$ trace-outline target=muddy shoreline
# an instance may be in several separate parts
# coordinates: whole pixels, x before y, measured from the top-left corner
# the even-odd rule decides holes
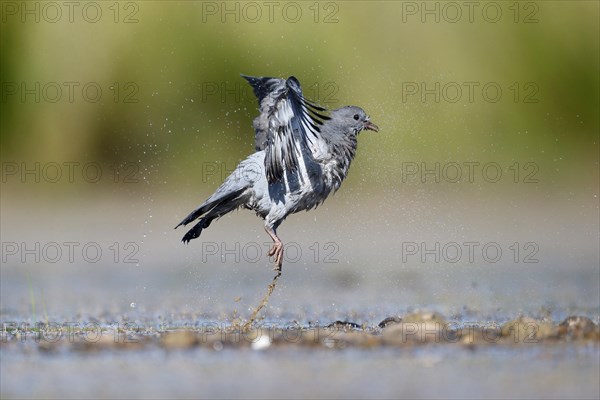
[[[140,350],[156,348],[173,349],[182,349],[199,347],[217,350],[243,348],[262,350],[269,348],[304,348],[325,349],[397,347],[433,345],[454,345],[472,349],[494,346],[505,347],[518,346],[591,345],[597,347],[600,343],[600,327],[589,318],[581,316],[572,316],[559,323],[522,317],[503,323],[467,324],[448,321],[437,313],[421,313],[386,318],[377,325],[371,326],[350,321],[336,321],[326,325],[301,326],[297,324],[282,326],[276,324],[260,323],[246,329],[239,322],[229,323],[206,322],[193,327],[142,326],[132,322],[110,325],[90,322],[79,324],[40,323],[34,326],[24,323],[4,323],[0,341],[2,350],[19,351],[63,352],[68,351],[83,352],[105,350]]]

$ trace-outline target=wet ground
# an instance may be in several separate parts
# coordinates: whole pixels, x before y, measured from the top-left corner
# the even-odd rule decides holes
[[[325,327],[313,326],[278,327],[264,322],[260,327],[243,332],[235,326],[204,322],[192,327],[175,329],[163,326],[138,326],[134,323],[110,324],[89,321],[85,326],[40,325],[37,330],[24,325],[10,327],[2,338],[2,398],[56,397],[71,398],[125,397],[130,398],[229,398],[233,397],[302,398],[569,398],[597,398],[600,340],[600,329],[592,320],[573,316],[558,324],[525,318],[510,321],[502,325],[490,323],[480,326],[454,324],[433,313],[415,313],[400,318],[392,316],[376,326],[363,326],[347,321],[337,321]]]
[[[388,398],[596,398],[600,397],[599,280],[597,235],[591,235],[598,221],[573,213],[547,220],[552,207],[529,210],[537,225],[522,223],[519,231],[514,229],[521,215],[482,219],[475,208],[446,209],[443,219],[457,224],[440,230],[438,212],[423,212],[420,225],[402,224],[407,215],[393,210],[394,205],[361,206],[379,211],[357,224],[347,218],[355,206],[336,199],[311,214],[287,221],[280,234],[292,246],[273,295],[251,331],[239,330],[263,295],[275,272],[266,256],[265,235],[253,214],[240,212],[215,223],[205,241],[184,246],[178,242],[183,232],[171,230],[179,217],[172,206],[129,207],[110,199],[88,200],[89,210],[58,208],[51,215],[3,197],[2,230],[2,243],[26,244],[29,248],[3,249],[0,318],[4,328],[0,345],[0,394],[2,398]],[[451,253],[439,253],[440,261],[411,246],[426,243],[427,248],[471,241],[497,244],[504,252],[499,260],[477,256],[450,263]],[[532,262],[524,262],[525,244],[533,241],[539,247]],[[79,252],[86,244],[102,250],[102,257],[96,261],[93,254]],[[379,237],[374,234],[382,227],[397,234]],[[67,251],[69,242],[77,243],[71,262]],[[57,258],[51,243],[56,243],[65,251]],[[511,247],[516,243],[521,247],[517,261]]]

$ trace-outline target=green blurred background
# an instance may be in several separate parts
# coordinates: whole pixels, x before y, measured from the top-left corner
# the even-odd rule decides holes
[[[57,11],[42,1],[29,4],[30,10],[39,10],[39,15],[24,14],[20,2],[3,2],[1,76],[3,95],[1,105],[2,162],[96,161],[104,164],[138,162],[145,180],[165,188],[189,181],[205,162],[223,161],[229,169],[253,150],[252,118],[256,115],[256,102],[239,74],[287,77],[294,74],[304,85],[306,95],[329,107],[351,104],[363,106],[382,130],[378,135],[361,140],[357,171],[350,174],[349,187],[360,181],[382,189],[395,179],[402,162],[495,161],[507,168],[515,162],[536,162],[544,179],[589,184],[598,178],[599,41],[597,1],[493,2],[477,3],[471,16],[463,3],[364,1],[275,3],[271,17],[266,3],[176,1],[97,3],[103,15],[93,24],[83,18],[94,19],[97,7],[85,8],[85,3],[78,3],[70,23],[67,7],[61,6],[62,17],[53,23]],[[455,95],[452,88],[437,103],[433,95],[408,94],[406,85],[423,84],[432,89],[437,82],[442,86],[456,83],[464,89],[456,103],[444,100]],[[90,81],[100,86],[103,94],[98,102],[85,101],[81,88]],[[485,101],[481,87],[491,81],[503,90],[498,102]],[[36,82],[41,84],[39,104],[32,95],[13,94],[15,84],[33,88]],[[62,97],[56,102],[46,101],[54,92],[51,86],[44,97],[43,86],[50,82],[62,86]],[[465,82],[476,82],[473,101],[469,101]],[[66,82],[76,82],[73,101],[69,101]],[[425,9],[438,10],[438,15],[424,13]],[[222,176],[209,182],[209,191]]]

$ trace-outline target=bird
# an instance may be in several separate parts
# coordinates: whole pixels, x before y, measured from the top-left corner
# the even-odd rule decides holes
[[[274,256],[275,268],[280,276],[284,257],[284,246],[278,235],[277,230],[281,223],[291,214],[313,209],[324,202],[328,196],[337,191],[348,173],[350,165],[356,154],[358,136],[361,131],[368,130],[378,132],[378,128],[362,108],[355,106],[345,106],[331,111],[305,98],[299,80],[292,75],[287,79],[267,77],[254,77],[241,74],[252,87],[258,100],[259,114],[253,121],[255,133],[255,152],[242,161],[214,193],[179,223],[176,228],[197,221],[195,225],[184,234],[182,241],[186,244],[200,236],[202,232],[210,226],[211,222],[240,207],[254,211],[264,222],[264,228],[274,244],[266,254],[270,257]]]
[[[264,229],[274,243],[267,255],[274,258],[276,274],[269,286],[266,294],[242,328],[249,329],[261,309],[265,307],[281,274],[284,255],[284,246],[277,233],[278,226],[291,214],[312,209],[323,203],[329,195],[337,191],[348,173],[350,165],[356,154],[358,134],[364,130],[380,131],[361,107],[347,106],[329,111],[304,97],[299,80],[293,76],[286,79],[267,77],[242,76],[251,85],[258,100],[259,114],[253,121],[255,133],[255,152],[240,162],[236,168],[213,194],[194,210],[174,228],[197,221],[181,239],[186,244],[200,236],[203,230],[208,228],[213,220],[241,207],[254,211],[264,222]]]
[[[255,133],[255,153],[243,160],[214,193],[179,223],[175,228],[199,220],[183,237],[182,242],[187,243],[199,237],[203,230],[209,227],[212,221],[241,207],[254,211],[264,222],[264,229],[274,242],[268,253],[268,257],[275,256],[275,268],[280,271],[283,263],[283,243],[277,234],[277,228],[290,214],[313,209],[324,202],[330,194],[336,192],[347,175],[350,165],[356,154],[358,134],[364,130],[379,131],[379,127],[373,123],[362,108],[355,106],[346,106],[330,111],[305,98],[299,81],[293,75],[287,79],[241,75],[251,85],[258,100],[260,114],[253,121]]]

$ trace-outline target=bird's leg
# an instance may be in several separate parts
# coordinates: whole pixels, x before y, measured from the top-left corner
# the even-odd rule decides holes
[[[268,251],[268,256],[275,256],[275,269],[277,273],[267,288],[267,292],[256,309],[255,309],[247,322],[243,326],[243,330],[246,331],[251,327],[261,309],[267,305],[269,299],[275,288],[277,280],[281,276],[282,272],[283,250],[283,245],[273,228],[265,227],[265,229],[274,242],[273,247]]]
[[[278,237],[274,229],[266,226],[265,230],[269,235],[272,239],[274,243],[272,247],[267,254],[269,256],[275,256],[275,270],[281,272],[284,252],[283,244]]]

